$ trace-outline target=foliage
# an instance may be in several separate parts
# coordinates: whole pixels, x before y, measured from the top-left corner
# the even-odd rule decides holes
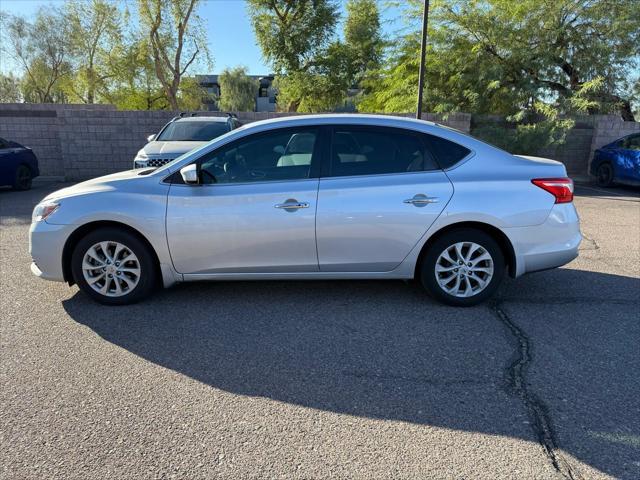
[[[25,101],[44,103],[49,103],[64,100],[64,94],[62,90],[62,82],[70,72],[69,56],[68,27],[61,14],[55,9],[51,8],[46,10],[41,8],[37,13],[33,24],[21,17],[2,15],[2,55],[10,55],[24,70],[24,75],[21,82],[22,95]]]
[[[380,14],[375,0],[348,0],[346,6],[347,16],[344,27],[344,36],[346,45],[345,54],[348,55],[349,68],[348,72],[350,84],[361,87],[363,81],[371,72],[380,68],[382,60],[384,44],[381,34]]]
[[[604,111],[614,104],[625,119],[630,119],[629,99],[630,95],[629,72],[637,68],[640,51],[640,18],[635,0],[559,0],[550,3],[536,0],[433,0],[430,14],[429,47],[427,58],[427,82],[425,105],[427,110],[439,112],[459,110],[482,113],[511,114],[522,109],[531,109],[537,101],[555,102],[561,108],[568,108],[570,99],[596,78],[602,78],[601,88],[597,92],[591,90],[591,98],[595,103],[588,113]],[[364,104],[369,109],[385,112],[398,105],[409,106],[408,96],[415,92],[419,46],[419,30],[415,29],[396,44],[389,63],[380,74],[383,80]],[[421,14],[421,1],[409,0],[406,15],[415,27]]]
[[[255,107],[256,96],[258,89],[258,82],[247,75],[246,68],[241,66],[231,69],[225,69],[218,77],[220,88],[219,108],[224,111],[253,111]]]
[[[0,103],[16,103],[20,102],[22,98],[20,90],[20,80],[11,74],[5,75],[0,74]]]
[[[567,133],[573,128],[575,123],[572,119],[559,118],[557,110],[538,101],[533,109],[533,113],[522,111],[506,120],[513,122],[510,128],[504,125],[487,123],[472,129],[473,135],[509,152],[516,154],[538,155],[550,148],[556,148],[565,143]]]
[[[189,68],[201,54],[209,59],[206,43],[199,41],[205,36],[204,31],[196,10],[200,0],[138,0],[138,13],[140,20],[141,29],[147,36],[156,76],[163,89],[170,107],[174,110],[179,110],[178,94],[181,80]]]
[[[99,95],[104,93],[109,87],[116,75],[114,64],[124,51],[122,28],[123,16],[117,5],[105,0],[93,0],[89,1],[71,0],[65,4],[63,13],[69,29],[69,52],[72,58],[73,76],[67,84],[70,100],[91,104],[99,100]]]
[[[335,27],[339,17],[338,7],[334,0],[248,0],[248,8],[254,30],[260,47],[266,60],[274,66],[276,73],[307,71],[323,53],[333,38]]]
[[[335,27],[339,19],[338,4],[332,0],[249,0],[249,10],[256,35],[264,56],[273,66],[277,74],[275,85],[278,90],[278,105],[281,110],[307,112],[331,111],[342,104],[346,97],[348,88],[353,85],[359,86],[370,70],[378,68],[381,60],[383,44],[379,33],[380,25],[379,13],[374,0],[348,0],[347,5],[347,17],[344,29],[344,43],[336,38]]]

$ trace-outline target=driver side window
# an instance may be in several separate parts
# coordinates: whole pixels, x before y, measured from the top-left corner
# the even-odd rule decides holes
[[[266,181],[275,181],[305,179],[310,177],[312,159],[318,135],[317,129],[309,129],[281,130],[249,136],[212,152],[200,160],[201,174],[201,180],[203,184],[226,183],[240,183]]]

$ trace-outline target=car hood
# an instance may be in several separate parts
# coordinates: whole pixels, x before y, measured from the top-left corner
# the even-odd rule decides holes
[[[142,150],[148,155],[158,155],[165,154],[178,156],[203,145],[208,142],[196,141],[155,141],[147,144]]]
[[[48,195],[44,200],[53,200],[75,196],[90,193],[105,191],[111,191],[117,188],[120,183],[142,181],[147,177],[140,174],[148,169],[137,169],[135,170],[130,170],[104,176],[81,182],[72,186],[55,191]]]

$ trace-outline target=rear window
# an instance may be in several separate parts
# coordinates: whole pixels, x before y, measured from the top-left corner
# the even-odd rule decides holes
[[[470,150],[454,142],[432,135],[425,135],[425,140],[428,148],[431,153],[436,159],[442,169],[448,169],[460,161],[470,153]]]
[[[209,123],[201,121],[178,121],[170,124],[163,130],[156,140],[161,141],[209,141],[224,134],[229,130],[226,123],[218,122],[213,122]]]

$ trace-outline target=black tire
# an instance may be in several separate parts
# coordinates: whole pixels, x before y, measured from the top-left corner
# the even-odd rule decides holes
[[[432,297],[447,305],[465,307],[474,306],[487,300],[495,293],[504,277],[506,266],[503,252],[497,242],[488,234],[482,231],[471,228],[460,228],[446,233],[439,237],[430,245],[421,262],[419,273],[422,284]],[[490,255],[493,262],[493,274],[485,287],[474,295],[466,297],[458,297],[447,292],[438,282],[436,270],[436,263],[441,254],[450,247],[459,242],[472,242],[480,246]],[[472,276],[486,274],[477,272],[462,280],[479,288],[479,283]],[[479,267],[487,263],[478,263]],[[455,286],[456,277],[452,280]],[[445,278],[448,274],[441,273]],[[462,270],[465,266],[457,268]],[[456,274],[452,270],[451,275]],[[469,250],[467,246],[466,254]]]
[[[126,305],[138,302],[151,294],[158,281],[158,270],[154,258],[147,245],[136,236],[126,231],[111,227],[106,227],[92,231],[80,240],[73,251],[71,261],[71,269],[75,281],[82,291],[97,302],[107,305]],[[117,242],[123,245],[137,257],[140,271],[138,282],[129,292],[119,296],[108,296],[100,293],[90,286],[83,274],[83,258],[90,248],[101,242]],[[110,282],[116,282],[121,286],[126,286],[126,282],[113,278],[115,271]],[[115,283],[110,284],[115,291]]]
[[[598,186],[605,187],[612,187],[614,178],[614,173],[612,165],[608,162],[602,162],[598,167],[596,175],[596,179]]]
[[[14,181],[13,185],[13,189],[21,191],[28,190],[32,187],[32,175],[31,171],[29,167],[23,164],[22,164],[17,167]]]

